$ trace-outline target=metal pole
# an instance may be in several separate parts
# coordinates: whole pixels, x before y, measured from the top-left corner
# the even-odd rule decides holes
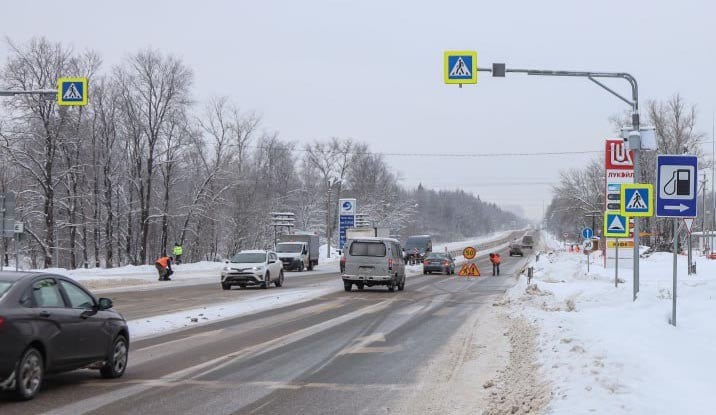
[[[615,264],[615,287],[618,287],[618,274],[619,254],[619,238],[615,238],[616,245],[615,248],[615,253],[616,257]]]
[[[676,309],[677,287],[677,262],[678,226],[678,218],[674,218],[673,221],[674,232],[673,249],[673,277],[672,310],[672,317],[670,323],[674,326],[676,326]]]
[[[0,214],[1,218],[0,229],[0,271],[2,271],[4,266],[5,248],[5,214],[6,210],[5,206],[5,199],[6,197],[4,192],[0,196]]]
[[[691,275],[692,273],[692,247],[691,234],[689,233],[687,237],[687,242],[688,254],[687,275]]]
[[[19,243],[20,235],[19,233],[15,233],[15,257],[16,271],[19,271],[19,249],[18,247]]]
[[[330,243],[331,231],[330,233],[331,227],[331,213],[330,215],[331,207],[331,197],[332,185],[329,179],[328,184],[328,190],[327,194],[328,198],[327,205],[327,252],[327,258],[330,258]]]

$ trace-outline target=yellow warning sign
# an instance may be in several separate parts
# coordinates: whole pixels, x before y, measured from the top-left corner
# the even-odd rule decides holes
[[[472,263],[465,263],[460,270],[458,274],[460,276],[470,276],[479,277],[480,273],[476,265],[477,264],[470,262]]]

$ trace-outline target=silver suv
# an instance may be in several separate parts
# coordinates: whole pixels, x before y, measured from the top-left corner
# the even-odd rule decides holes
[[[389,291],[393,292],[397,288],[402,291],[405,285],[405,265],[400,244],[397,240],[389,238],[379,238],[365,237],[350,240],[345,248],[345,268],[342,274],[345,291],[350,292],[354,283],[360,291],[366,286],[383,285],[387,286]]]

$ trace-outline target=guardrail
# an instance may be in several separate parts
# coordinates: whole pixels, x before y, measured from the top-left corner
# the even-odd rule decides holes
[[[482,251],[488,250],[492,248],[503,244],[519,238],[525,234],[529,229],[522,229],[524,230],[513,231],[507,236],[503,238],[496,240],[487,242],[483,244],[471,245],[467,245],[459,249],[447,251],[452,257],[462,256],[463,250],[469,246],[474,247],[478,254]]]

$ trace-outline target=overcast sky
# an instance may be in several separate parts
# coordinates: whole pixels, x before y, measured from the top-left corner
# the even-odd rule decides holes
[[[390,153],[483,153],[602,150],[605,137],[612,135],[608,117],[628,107],[585,79],[514,76],[500,79],[481,73],[477,84],[460,88],[443,84],[442,52],[449,49],[477,50],[479,66],[490,66],[492,62],[506,62],[508,67],[613,71],[629,71],[639,82],[641,101],[667,98],[677,92],[699,108],[699,130],[711,135],[716,65],[716,7],[709,1],[470,1],[228,1],[12,1],[3,2],[1,33],[17,42],[40,36],[100,52],[107,68],[138,49],[150,47],[179,56],[195,71],[195,98],[199,103],[214,95],[226,95],[243,108],[261,113],[264,128],[301,143],[334,136],[351,137],[368,143],[374,151]],[[520,205],[532,219],[540,216],[551,197],[550,187],[562,169],[577,167],[595,155],[562,156],[469,158],[386,156],[408,187],[422,183],[433,188],[463,188],[501,205]],[[613,87],[628,96],[627,82],[614,80]],[[8,50],[4,44],[0,50],[0,62],[5,63]]]

